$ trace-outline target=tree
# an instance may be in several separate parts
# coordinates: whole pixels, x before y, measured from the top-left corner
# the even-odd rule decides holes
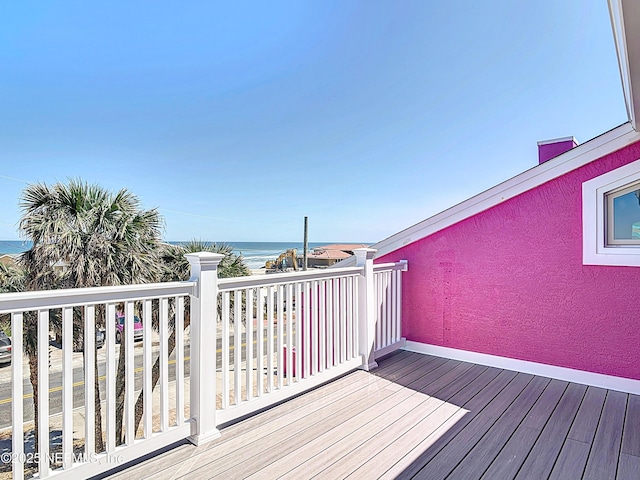
[[[72,179],[67,184],[57,183],[51,186],[44,184],[29,185],[22,193],[20,203],[22,214],[19,227],[23,237],[32,241],[33,245],[20,259],[25,275],[25,289],[30,290],[89,287],[153,282],[160,273],[157,258],[163,221],[156,209],[142,210],[139,199],[125,188],[114,194],[97,185]],[[37,424],[37,356],[33,346],[37,344],[37,330],[32,322],[25,322],[25,347],[29,360],[36,418],[36,446],[38,437]],[[102,433],[101,410],[96,360],[96,414],[96,449],[101,452],[104,448]],[[100,313],[97,324],[110,326],[114,319],[104,319],[104,309],[97,309]]]

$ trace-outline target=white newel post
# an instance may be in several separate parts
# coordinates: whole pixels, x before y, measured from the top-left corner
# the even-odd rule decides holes
[[[373,257],[378,250],[367,248],[355,249],[356,263],[358,267],[363,267],[363,271],[358,280],[359,298],[358,304],[359,326],[358,324],[360,354],[363,355],[363,364],[361,368],[368,371],[378,366],[374,356],[376,319],[375,311]]]
[[[196,445],[204,444],[220,436],[216,423],[216,345],[218,285],[217,268],[224,255],[206,252],[200,252],[186,255],[191,267],[191,276],[190,281],[196,281],[197,285],[191,297],[191,310],[190,333],[191,338],[190,365],[190,415],[195,421],[192,425],[190,441]]]

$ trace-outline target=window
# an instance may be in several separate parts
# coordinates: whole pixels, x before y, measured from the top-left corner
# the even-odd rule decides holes
[[[628,186],[613,192],[606,194],[607,236],[607,244],[612,246],[615,245],[640,245],[640,181],[632,186]]]
[[[640,160],[638,160],[583,183],[583,263],[587,265],[603,265],[640,266]]]

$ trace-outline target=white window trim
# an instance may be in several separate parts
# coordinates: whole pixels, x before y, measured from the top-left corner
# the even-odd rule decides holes
[[[608,246],[606,240],[606,213],[607,205],[605,195],[610,192],[640,180],[640,159],[590,180],[583,183],[582,189],[583,211],[583,265],[640,266],[640,247]]]

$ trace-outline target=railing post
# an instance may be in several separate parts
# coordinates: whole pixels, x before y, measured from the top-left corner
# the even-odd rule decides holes
[[[206,252],[199,252],[185,255],[191,266],[191,281],[197,282],[191,297],[190,344],[190,416],[196,421],[192,424],[190,441],[196,445],[204,444],[220,436],[216,421],[216,388],[217,372],[216,361],[217,339],[217,317],[218,285],[217,268],[224,255]]]
[[[375,340],[376,316],[375,310],[373,258],[377,250],[368,248],[363,248],[353,250],[356,257],[356,265],[363,268],[362,272],[358,280],[359,297],[358,304],[358,316],[359,352],[363,357],[363,364],[361,368],[368,371],[378,366],[374,356]]]

